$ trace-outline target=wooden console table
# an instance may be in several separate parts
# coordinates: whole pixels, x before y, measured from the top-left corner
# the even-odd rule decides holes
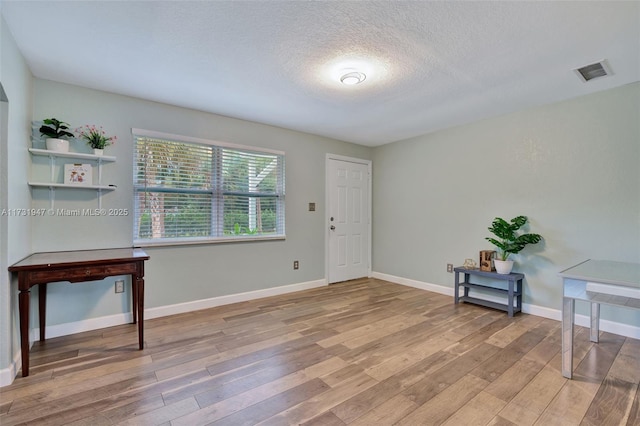
[[[454,268],[455,274],[454,303],[457,304],[461,301],[480,305],[506,311],[509,317],[513,317],[514,313],[522,311],[522,295],[523,291],[522,286],[524,274],[520,273],[500,274],[496,272],[483,271],[479,269],[473,269],[461,267]],[[487,300],[469,296],[469,289],[480,289],[507,297],[507,304],[502,304]],[[470,282],[470,275],[480,276],[494,280],[508,281],[508,288],[504,289],[482,284],[475,284]],[[460,296],[459,291],[459,287],[464,287],[464,295]],[[464,273],[464,280],[460,281],[459,275]]]
[[[101,280],[110,276],[131,275],[133,306],[133,323],[138,323],[138,331],[139,349],[143,349],[144,283],[144,262],[150,258],[143,250],[136,248],[121,248],[113,249],[35,253],[9,267],[9,271],[18,275],[20,329],[22,365],[22,377],[29,376],[29,343],[30,289],[35,285],[39,285],[39,315],[40,341],[45,341],[46,303],[47,283],[60,281],[79,282]]]

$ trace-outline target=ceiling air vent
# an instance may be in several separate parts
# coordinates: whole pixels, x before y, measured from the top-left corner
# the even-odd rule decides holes
[[[605,60],[603,60],[598,62],[581,67],[574,70],[574,71],[580,78],[584,82],[586,82],[596,78],[607,76],[612,74],[612,73]]]

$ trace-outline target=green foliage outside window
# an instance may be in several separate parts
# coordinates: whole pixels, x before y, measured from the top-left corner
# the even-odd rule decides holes
[[[135,239],[154,240],[154,239],[254,235],[274,235],[279,232],[278,209],[283,209],[284,205],[279,198],[278,179],[283,179],[283,159],[280,155],[145,138],[137,138],[136,174],[135,178],[137,223]]]

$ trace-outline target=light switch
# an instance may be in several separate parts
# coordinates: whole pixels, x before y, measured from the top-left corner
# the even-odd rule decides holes
[[[312,212],[316,210],[316,203],[312,202],[310,202],[308,206],[308,210]]]

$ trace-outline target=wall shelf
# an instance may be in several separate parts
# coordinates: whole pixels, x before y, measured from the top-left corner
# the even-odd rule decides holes
[[[30,148],[29,151],[32,155],[49,157],[50,177],[49,182],[28,181],[28,185],[32,187],[49,189],[50,208],[54,208],[55,188],[79,190],[97,190],[98,208],[102,209],[102,191],[112,191],[117,188],[114,186],[102,184],[102,163],[113,162],[117,161],[115,156],[102,156],[90,154],[71,152],[61,152],[42,149]],[[81,185],[60,183],[55,181],[55,160],[58,158],[66,158],[80,160],[88,160],[96,163],[98,171],[97,183],[90,185]]]
[[[80,185],[59,183],[45,182],[33,182],[29,181],[28,184],[33,187],[58,188],[82,189],[101,190],[115,190],[116,188],[115,186],[101,185]]]
[[[115,162],[117,157],[111,156],[100,156],[92,154],[79,153],[73,152],[60,152],[43,149],[30,148],[29,151],[31,154],[39,156],[45,156],[55,158],[71,158],[93,160],[99,162]]]

